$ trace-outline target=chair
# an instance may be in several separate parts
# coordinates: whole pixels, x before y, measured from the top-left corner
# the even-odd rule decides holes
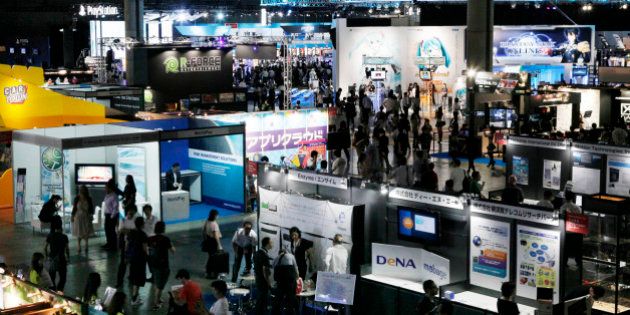
[[[102,212],[101,208],[97,206],[95,209],[95,218],[94,218],[92,223],[93,225],[93,229],[95,233],[96,234],[104,229],[103,224]]]

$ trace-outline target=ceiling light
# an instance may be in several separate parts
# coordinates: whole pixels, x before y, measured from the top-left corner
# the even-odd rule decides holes
[[[217,12],[216,19],[219,20],[223,20],[225,18],[225,14],[223,12],[219,12],[218,14]]]
[[[626,10],[628,8],[628,4],[627,3],[623,3],[620,8],[624,10]]]
[[[511,3],[510,7],[512,8],[510,9],[514,9],[518,6],[517,5],[516,3]]]
[[[538,9],[541,7],[541,4],[539,3],[535,3],[534,6],[537,10]]]

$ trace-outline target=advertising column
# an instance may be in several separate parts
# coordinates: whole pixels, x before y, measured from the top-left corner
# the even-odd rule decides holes
[[[553,303],[559,303],[559,281],[560,275],[559,271],[560,255],[560,232],[530,227],[522,225],[517,225],[517,295],[531,299],[537,299],[537,288],[553,288]]]
[[[470,251],[470,284],[494,290],[500,288],[503,282],[509,281],[510,277],[509,267],[510,265],[510,223],[486,219],[479,217],[471,216]]]

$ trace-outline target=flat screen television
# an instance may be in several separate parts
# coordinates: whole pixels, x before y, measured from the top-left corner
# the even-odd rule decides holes
[[[505,128],[506,124],[506,109],[500,108],[491,108],[490,111],[490,118],[489,125],[492,126],[499,128]]]
[[[76,184],[84,184],[105,185],[110,179],[114,178],[114,164],[75,164],[75,180]]]
[[[398,207],[398,234],[401,239],[413,241],[421,241],[433,243],[439,241],[440,237],[440,218],[439,213],[402,207]]]

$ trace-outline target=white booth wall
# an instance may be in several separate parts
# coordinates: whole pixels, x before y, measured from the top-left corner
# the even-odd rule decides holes
[[[578,89],[562,87],[558,90],[563,91],[579,93],[581,97],[579,109],[584,121],[584,129],[590,129],[592,124],[596,123],[598,127],[601,125],[600,118],[600,90],[594,89]],[[585,111],[591,111],[591,117],[584,117]]]
[[[145,202],[151,204],[155,216],[160,218],[160,178],[159,155],[159,141],[150,142],[79,149],[62,150],[64,158],[61,168],[62,177],[56,181],[63,187],[64,207],[70,207],[78,189],[75,184],[75,164],[113,164],[115,168],[115,175],[118,179],[121,174],[118,167],[118,147],[125,147],[143,148],[144,152],[144,169],[146,188],[146,196],[137,196],[139,211]],[[14,187],[17,187],[17,169],[26,169],[24,196],[25,212],[15,210],[15,223],[26,223],[37,217],[43,202],[49,198],[48,194],[42,193],[42,158],[43,150],[48,146],[29,143],[18,140],[13,140],[13,149],[14,181]],[[18,131],[34,135],[46,136],[52,139],[64,139],[84,137],[94,137],[117,134],[131,134],[139,132],[148,132],[147,130],[113,125],[91,125],[87,126],[80,126],[64,127]],[[95,206],[101,206],[102,200],[93,200]],[[13,193],[15,199],[17,191]]]

